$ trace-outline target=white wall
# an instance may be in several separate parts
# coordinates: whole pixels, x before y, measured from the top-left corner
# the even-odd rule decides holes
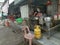
[[[0,0],[0,2],[4,2],[6,0]]]
[[[25,5],[20,7],[21,14],[21,18],[29,18],[29,9],[28,5]]]
[[[9,4],[10,4],[15,0],[9,0]]]
[[[4,13],[8,13],[8,6],[9,8],[8,0],[2,8],[2,10]]]

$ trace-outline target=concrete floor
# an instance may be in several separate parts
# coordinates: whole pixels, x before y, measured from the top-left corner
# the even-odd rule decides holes
[[[55,33],[52,37],[51,35],[50,39],[47,39],[47,35],[44,34],[42,38],[43,39],[37,40],[37,41],[43,45],[60,45],[60,32]]]
[[[13,33],[11,28],[6,27],[2,26],[0,26],[0,45],[16,45],[20,43],[21,42],[22,42],[23,39],[21,33],[20,34],[14,33]],[[21,45],[22,44],[20,44],[20,45]]]
[[[48,40],[47,37],[48,36],[44,34],[42,38],[43,39],[37,40],[35,40],[35,43],[38,45],[60,45],[60,32],[56,33]],[[17,26],[16,29],[18,26],[18,29],[20,25],[15,25]],[[12,23],[11,22],[11,24],[12,24]],[[14,27],[14,26],[13,25],[13,27]]]
[[[17,30],[19,28],[17,27],[18,26],[12,23],[10,24],[10,27],[7,27],[0,24],[0,45],[26,45],[24,44],[24,40],[23,40],[23,33],[20,32],[18,31]],[[33,42],[33,45],[37,45],[38,43],[36,41]],[[16,30],[17,32],[12,32]],[[16,28],[17,28],[17,29]],[[35,43],[34,43],[35,42]],[[37,43],[37,44],[36,43]],[[27,45],[28,45],[28,44]],[[40,45],[40,44],[39,44]]]
[[[18,31],[19,33],[14,33],[13,30],[16,30],[17,31],[18,28],[17,28],[17,25],[15,25],[13,23],[11,23],[11,26],[12,28],[7,27],[0,25],[0,45],[24,45],[23,36],[22,33]],[[55,34],[54,36],[51,37],[50,40],[49,40],[46,38],[47,36],[46,35],[43,35],[42,39],[39,40],[35,40],[35,42],[34,43],[37,43],[33,45],[41,45],[42,44],[42,45],[60,45],[60,32]],[[17,28],[17,29],[14,29],[14,28]],[[20,27],[18,26],[18,27]]]

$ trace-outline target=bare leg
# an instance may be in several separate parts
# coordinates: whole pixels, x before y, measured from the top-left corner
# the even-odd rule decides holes
[[[29,39],[29,45],[32,45],[32,39]]]

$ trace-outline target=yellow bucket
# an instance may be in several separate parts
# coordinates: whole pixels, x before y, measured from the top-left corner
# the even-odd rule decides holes
[[[36,25],[34,31],[35,38],[39,39],[40,37],[41,39],[41,28],[40,30],[39,25]]]

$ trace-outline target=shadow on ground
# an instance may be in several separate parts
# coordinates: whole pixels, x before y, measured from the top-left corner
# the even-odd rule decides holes
[[[29,43],[28,42],[26,43],[25,44],[23,40],[21,43],[17,44],[18,45],[28,45]],[[37,45],[37,44],[33,42],[32,45]]]

